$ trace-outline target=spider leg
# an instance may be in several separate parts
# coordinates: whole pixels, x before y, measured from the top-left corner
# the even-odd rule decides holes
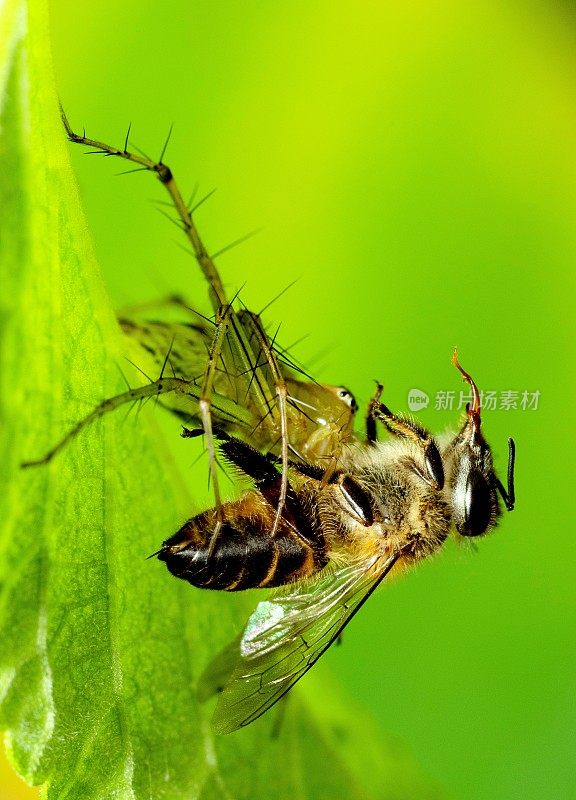
[[[195,225],[190,211],[176,183],[171,170],[162,160],[165,148],[162,153],[160,159],[156,162],[142,154],[129,152],[127,134],[123,150],[74,132],[62,108],[62,120],[68,137],[71,142],[91,147],[93,152],[97,152],[121,158],[137,165],[142,169],[152,172],[166,188],[176,211],[185,234],[190,242],[196,259],[210,287],[210,297],[213,308],[216,312],[226,301],[226,294],[219,274],[213,260],[208,253]]]
[[[212,483],[217,511],[221,506],[221,500],[218,481],[216,455],[215,440],[212,421],[211,402],[217,367],[221,357],[224,344],[229,326],[232,309],[231,305],[220,306],[217,314],[215,331],[209,351],[199,397],[199,413],[205,438],[205,444],[209,460],[209,470]],[[212,549],[221,526],[220,520],[216,526],[211,545]]]
[[[242,313],[242,323],[246,331],[250,330],[253,337],[263,358],[270,375],[276,399],[276,403],[280,429],[280,444],[281,482],[272,534],[276,533],[286,500],[288,488],[288,449],[289,445],[288,428],[287,400],[288,394],[287,387],[272,344],[263,328],[258,315],[245,309]]]
[[[105,400],[100,403],[85,417],[76,424],[69,432],[40,459],[27,461],[22,464],[23,467],[36,466],[49,463],[56,454],[62,449],[86,427],[97,419],[127,403],[131,403],[173,392],[188,394],[197,398],[197,391],[190,392],[193,382],[178,378],[171,378],[163,377],[144,386],[133,389]]]

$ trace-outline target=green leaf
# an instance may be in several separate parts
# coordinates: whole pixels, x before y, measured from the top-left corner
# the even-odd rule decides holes
[[[116,413],[85,430],[48,467],[21,470],[20,462],[40,455],[101,399],[123,390],[116,366],[121,361],[122,341],[103,285],[80,206],[59,118],[51,68],[45,2],[20,3],[7,1],[0,12],[2,110],[0,148],[2,191],[0,344],[2,357],[0,541],[0,726],[8,731],[9,757],[28,782],[44,785],[47,798],[204,798],[354,798],[438,797],[402,749],[385,743],[372,723],[325,687],[309,681],[305,702],[297,691],[289,701],[279,736],[271,736],[277,715],[273,712],[243,732],[215,741],[208,722],[211,709],[197,706],[194,682],[208,660],[240,626],[254,598],[234,598],[193,589],[171,578],[159,562],[145,560],[190,512],[192,506],[183,483],[145,414],[131,427]]]

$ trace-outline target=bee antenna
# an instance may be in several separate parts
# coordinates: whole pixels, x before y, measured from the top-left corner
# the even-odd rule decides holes
[[[509,437],[508,442],[509,452],[507,474],[507,491],[504,487],[499,479],[496,480],[496,487],[501,496],[508,511],[514,510],[515,504],[515,490],[514,481],[515,459],[516,448],[514,440]]]
[[[515,454],[516,452],[514,440],[510,437],[508,440],[509,454],[507,475],[508,491],[508,501],[506,504],[509,511],[513,511],[515,504],[514,470],[515,468]]]
[[[481,408],[480,394],[476,384],[470,375],[461,366],[458,358],[457,347],[455,347],[453,353],[452,362],[462,375],[464,380],[469,384],[472,392],[472,403],[467,405],[466,409],[469,417],[473,424],[475,432],[479,432],[481,420],[480,416]]]

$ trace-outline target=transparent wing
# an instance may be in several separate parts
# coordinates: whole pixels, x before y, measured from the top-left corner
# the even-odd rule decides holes
[[[212,722],[215,732],[222,734],[230,733],[253,722],[279,700],[307,672],[338,637],[343,629],[389,572],[398,558],[397,554],[376,556],[353,563],[321,577],[315,582],[292,590],[281,590],[259,604],[249,619],[245,630],[236,648],[229,647],[215,659],[220,677],[226,676],[225,686],[220,683],[221,692]],[[210,668],[200,681],[204,688],[211,683]]]

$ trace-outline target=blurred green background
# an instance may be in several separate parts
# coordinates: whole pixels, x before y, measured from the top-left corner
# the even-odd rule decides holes
[[[130,121],[134,143],[157,156],[171,122],[175,129],[167,158],[183,188],[219,189],[198,214],[197,222],[212,252],[258,227],[259,235],[220,258],[219,266],[231,290],[244,284],[243,301],[257,310],[297,277],[299,281],[268,312],[269,321],[282,321],[283,344],[311,334],[295,351],[320,379],[350,386],[363,407],[377,378],[385,382],[387,404],[405,411],[410,388],[424,390],[432,400],[417,416],[437,433],[457,424],[461,383],[449,359],[457,343],[462,362],[486,391],[540,392],[537,409],[486,410],[483,426],[503,471],[509,434],[518,441],[517,510],[475,551],[450,545],[442,555],[376,595],[316,670],[337,676],[388,732],[410,745],[424,770],[456,799],[574,798],[576,568],[572,506],[574,270],[576,249],[576,15],[569,4],[516,2],[324,2],[169,0],[162,5],[104,0],[92,5],[52,0],[52,33],[59,94],[73,125],[100,139],[121,144]],[[165,199],[147,174],[114,178],[119,165],[72,152],[97,251],[116,307],[179,292],[204,301],[205,289],[192,261],[177,245],[180,237],[147,199]],[[435,397],[442,390],[456,393],[453,410],[436,410]],[[26,797],[14,785],[7,797]]]

